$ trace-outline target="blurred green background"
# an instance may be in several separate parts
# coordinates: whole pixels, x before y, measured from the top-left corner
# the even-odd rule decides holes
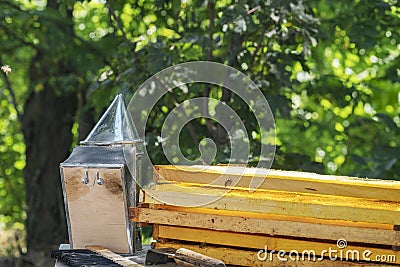
[[[373,178],[400,180],[400,3],[396,0],[321,0],[311,1],[289,0],[220,0],[143,0],[85,1],[63,0],[2,0],[0,4],[0,129],[0,254],[9,265],[38,264],[37,260],[20,260],[38,258],[67,240],[58,164],[68,156],[72,147],[82,140],[117,93],[123,93],[128,101],[139,85],[152,75],[169,66],[187,61],[206,60],[227,64],[245,73],[259,86],[268,100],[275,117],[277,133],[277,150],[273,168]],[[146,130],[147,151],[155,164],[167,164],[160,145],[161,125],[171,109],[183,101],[199,96],[207,96],[226,102],[241,116],[251,139],[251,165],[258,162],[261,142],[258,125],[245,103],[227,89],[201,84],[194,84],[173,90],[160,100],[152,112]],[[197,142],[206,136],[216,140],[219,149],[214,163],[225,163],[230,145],[214,121],[198,118],[182,131],[180,142],[182,152],[190,158],[196,158],[199,154]]]

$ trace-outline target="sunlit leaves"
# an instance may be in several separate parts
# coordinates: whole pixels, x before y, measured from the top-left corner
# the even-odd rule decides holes
[[[81,2],[76,2],[73,7],[73,15],[75,22],[74,26],[76,34],[82,38],[96,41],[100,39],[108,34],[113,33],[115,29],[109,22],[109,11],[105,4],[97,1],[83,1]]]
[[[245,72],[252,77],[270,99],[272,108],[277,119],[278,137],[282,150],[291,158],[279,163],[282,158],[278,154],[277,167],[314,169],[313,159],[324,164],[326,172],[332,172],[357,175],[357,165],[351,162],[352,154],[372,153],[372,144],[355,149],[353,139],[367,141],[369,137],[361,137],[354,133],[362,130],[360,120],[375,128],[377,123],[390,123],[384,129],[399,125],[397,98],[398,87],[386,79],[387,68],[392,74],[391,79],[396,80],[396,69],[390,67],[398,59],[397,44],[393,41],[399,32],[391,26],[382,32],[385,23],[390,25],[390,19],[395,13],[390,5],[383,3],[369,2],[365,5],[355,1],[349,5],[341,2],[316,2],[313,6],[314,16],[309,12],[310,8],[301,2],[293,1],[286,5],[275,2],[248,1],[244,2],[218,1],[214,5],[201,1],[155,1],[155,8],[143,2],[121,4],[117,11],[128,37],[137,44],[133,53],[126,45],[119,47],[119,58],[113,67],[114,75],[110,77],[111,84],[104,80],[99,88],[117,87],[121,90],[135,89],[143,80],[161,69],[180,62],[195,60],[212,60],[229,64]],[[179,102],[202,93],[201,87],[191,86],[188,95],[181,95],[178,90],[176,96]],[[176,104],[169,96],[154,114],[164,113]],[[244,117],[246,113],[245,107],[233,97],[230,104]],[[154,130],[163,122],[158,116],[151,123]],[[252,128],[253,146],[257,147],[257,130]],[[302,164],[288,163],[297,157],[301,158]],[[392,146],[399,142],[385,138]],[[222,94],[213,94],[214,88],[210,94],[219,99]],[[310,165],[305,163],[307,157],[300,154],[309,156]],[[305,141],[316,145],[303,146]],[[373,30],[364,35],[366,27]],[[365,14],[374,13],[371,20]],[[387,118],[375,114],[390,114]],[[292,117],[290,122],[280,119]],[[150,138],[157,133],[148,132]],[[209,18],[214,13],[213,22]],[[207,131],[201,134],[206,137]]]
[[[321,18],[319,45],[314,49],[312,57],[305,63],[308,67],[307,72],[295,65],[293,77],[301,83],[295,87],[298,92],[292,96],[293,106],[297,112],[292,114],[301,120],[293,125],[278,119],[278,126],[285,128],[290,125],[292,131],[301,136],[300,141],[282,135],[283,143],[290,143],[294,150],[305,154],[312,155],[311,149],[304,148],[304,140],[308,144],[319,143],[315,159],[325,165],[327,172],[394,179],[400,179],[397,173],[399,153],[386,147],[399,149],[399,122],[398,115],[400,111],[398,96],[400,89],[398,81],[398,74],[395,70],[399,60],[398,44],[394,36],[399,37],[399,30],[395,28],[397,18],[391,3],[373,1],[335,2],[313,2],[315,14]],[[388,152],[384,157],[382,153],[377,154],[377,150]],[[313,133],[312,138],[307,139],[307,133]],[[364,161],[354,161],[361,158],[364,157]]]
[[[18,222],[22,223],[25,216],[23,212],[24,206],[24,192],[22,171],[25,165],[25,147],[22,134],[20,131],[19,124],[17,120],[15,110],[8,101],[4,99],[4,94],[0,100],[0,183],[0,214],[3,214],[0,218],[0,225],[3,222],[8,221],[6,226],[11,227],[13,223]],[[0,89],[3,85],[0,80]]]

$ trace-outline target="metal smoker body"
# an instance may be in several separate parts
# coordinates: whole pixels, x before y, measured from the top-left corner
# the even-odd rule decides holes
[[[69,236],[69,241],[73,249],[83,248],[92,245],[99,245],[122,254],[132,254],[137,250],[141,250],[141,234],[136,227],[135,223],[129,220],[129,207],[136,206],[137,200],[137,189],[136,182],[138,175],[138,164],[141,154],[138,146],[143,142],[139,138],[131,117],[126,108],[122,95],[118,95],[85,140],[81,142],[81,146],[75,148],[68,159],[60,164],[61,177]]]

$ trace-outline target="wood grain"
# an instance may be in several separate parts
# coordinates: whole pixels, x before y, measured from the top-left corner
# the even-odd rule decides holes
[[[321,195],[259,189],[254,191],[250,191],[242,189],[229,189],[218,186],[205,186],[197,184],[181,183],[177,184],[157,184],[151,189],[145,190],[146,195],[144,200],[148,203],[161,204],[176,206],[198,207],[223,210],[231,210],[249,212],[255,212],[282,215],[317,218],[318,219],[337,220],[387,224],[396,225],[400,225],[400,202],[382,201],[378,200],[328,195]]]
[[[273,236],[286,236],[325,240],[337,240],[344,237],[348,242],[354,242],[374,244],[383,244],[387,245],[400,246],[400,238],[399,231],[368,228],[362,228],[345,226],[329,225],[310,223],[287,221],[280,221],[268,219],[262,219],[239,216],[231,216],[211,214],[202,214],[185,211],[175,211],[145,208],[134,208],[134,217],[130,219],[136,222],[141,222],[168,225],[210,229],[210,230],[231,231],[242,233],[246,233],[265,234]]]
[[[196,183],[224,186],[229,178],[229,186],[236,187],[249,188],[256,185],[261,189],[320,194],[325,195],[333,195],[374,199],[400,202],[400,181],[384,180],[338,176],[326,175],[320,175],[313,173],[273,170],[258,168],[248,168],[233,166],[182,166],[156,165],[154,171],[154,181],[159,182],[166,181]]]
[[[343,249],[339,249],[335,242],[333,243],[329,243],[317,241],[311,241],[274,237],[262,235],[249,234],[219,231],[195,228],[182,227],[163,225],[159,225],[159,237],[166,239],[179,240],[232,247],[261,250],[266,248],[277,252],[281,250],[288,252],[294,250],[300,253],[303,251],[314,251],[316,255],[321,256],[321,255],[328,256],[328,251],[332,251],[332,256],[344,259],[346,255],[352,251],[358,251],[360,259],[362,259],[363,252],[367,250],[371,251],[372,253],[369,257],[373,262],[376,255],[394,255],[394,262],[390,263],[400,264],[400,251],[394,251],[390,249],[375,248],[357,245],[348,244],[348,246]],[[226,261],[222,257],[221,260]]]
[[[393,230],[397,226],[390,224],[373,223],[339,220],[338,219],[332,220],[322,219],[307,217],[266,213],[244,211],[226,210],[205,208],[193,207],[171,206],[171,205],[148,203],[139,203],[141,207],[155,209],[159,209],[172,211],[187,212],[201,214],[213,215],[234,216],[244,217],[258,219],[281,221],[302,222],[306,223],[319,224],[350,227],[363,228],[379,229],[386,230]],[[130,216],[133,217],[134,207],[129,208],[131,211]]]
[[[268,259],[265,261],[258,260],[257,255],[257,251],[247,250],[209,245],[204,245],[183,243],[175,241],[171,241],[163,244],[155,242],[154,244],[155,248],[171,248],[178,249],[183,247],[211,257],[218,257],[227,264],[238,265],[242,266],[263,267],[267,266],[272,267],[281,267],[285,266],[302,267],[387,267],[394,266],[381,263],[365,262],[337,261],[333,261],[326,259],[315,261],[292,261],[287,255],[281,257],[285,260],[282,261],[277,258],[275,253],[272,260]]]
[[[110,250],[100,246],[87,246],[86,248],[116,263],[122,266],[127,267],[143,267],[145,266],[135,262],[134,262],[111,251]]]

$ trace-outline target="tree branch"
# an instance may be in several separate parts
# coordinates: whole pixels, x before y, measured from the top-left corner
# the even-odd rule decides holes
[[[213,36],[215,25],[215,3],[213,0],[209,0],[208,3],[209,26],[208,31],[208,35],[210,43],[210,46],[208,47],[207,54],[207,60],[212,62],[213,58]],[[206,114],[206,116],[209,116],[208,104],[208,100],[211,90],[210,84],[206,84],[205,87],[203,95],[203,96],[208,99],[204,102],[203,107],[204,114]],[[206,117],[205,120],[207,129],[214,139],[216,139],[216,128],[212,123],[210,119]]]
[[[11,30],[3,25],[0,24],[0,28],[4,30],[4,31],[7,35],[12,36],[12,38],[20,42],[20,43],[30,47],[35,48],[35,46],[34,44],[27,41],[22,38],[16,34]]]
[[[208,11],[210,24],[209,25],[208,33],[210,42],[210,46],[208,47],[207,60],[211,61],[213,57],[213,35],[215,24],[215,5],[214,1],[210,0],[209,2],[208,0]]]
[[[193,128],[190,124],[187,124],[188,129],[194,143],[198,142],[197,141],[197,136]],[[177,108],[180,104],[176,95],[173,91],[174,90],[168,90],[168,92],[174,100],[174,104]],[[188,121],[188,116],[183,108],[183,112],[182,112],[184,116],[186,121]]]
[[[115,21],[117,25],[117,27],[121,32],[123,37],[127,43],[132,44],[132,43],[127,36],[127,35],[120,20],[115,12],[115,11],[111,5],[110,1],[108,1],[108,6],[111,16]]]
[[[107,59],[101,51],[101,50],[96,47],[90,42],[89,42],[81,37],[74,33],[73,32],[73,37],[75,38],[83,44],[87,46],[90,50],[96,52],[97,56],[101,57],[102,58],[102,62],[106,65],[107,65],[111,66],[112,64],[111,62],[107,60]]]
[[[6,88],[9,92],[11,99],[11,101],[10,101],[16,111],[18,119],[21,123],[22,117],[22,115],[19,110],[17,105],[16,96],[11,84],[11,83],[7,74],[2,71],[1,72],[5,82]]]
[[[174,104],[177,108],[180,104],[180,103],[176,95],[173,91],[174,90],[169,90],[168,88],[163,81],[156,76],[152,76],[161,84],[162,84],[164,88],[166,88],[168,93],[170,94],[174,101]],[[195,131],[193,128],[190,124],[187,124],[188,129],[191,137],[194,143],[197,143],[198,141]],[[185,110],[183,108],[182,112],[184,116],[186,121],[188,121],[188,115],[187,115]]]
[[[268,29],[269,25],[268,23],[268,25],[264,25],[261,35],[257,43],[257,46],[252,56],[249,67],[251,70],[254,64],[255,60],[255,59],[258,54],[259,51],[262,46],[262,42],[263,43],[266,31]]]

